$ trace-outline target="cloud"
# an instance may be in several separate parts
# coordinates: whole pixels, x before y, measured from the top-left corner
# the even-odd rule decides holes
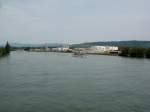
[[[150,1],[146,0],[128,0],[124,1],[116,0],[113,1],[109,0],[103,1],[105,0],[44,0],[0,0],[3,2],[3,6],[0,12],[0,35],[1,35],[0,39],[5,41],[7,40],[21,42],[38,42],[36,43],[45,42],[71,42],[76,43],[87,41],[113,40],[123,40],[136,39],[145,40],[149,39],[150,33],[149,34],[150,24],[150,15],[149,11],[150,9],[148,5]]]

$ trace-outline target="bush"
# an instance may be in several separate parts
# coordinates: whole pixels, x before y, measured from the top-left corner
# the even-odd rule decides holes
[[[2,56],[6,54],[6,52],[5,48],[1,48],[0,51],[0,56]]]
[[[146,49],[142,47],[125,47],[120,49],[121,51],[122,52],[118,55],[122,56],[131,57],[144,58],[146,54],[145,51]],[[148,51],[147,50],[147,55],[148,55]],[[147,57],[148,57],[148,56],[147,56]]]
[[[145,49],[141,47],[140,47],[136,49],[136,57],[142,58],[145,57]]]
[[[129,56],[132,57],[136,57],[136,48],[135,47],[131,47],[130,49],[129,47]]]
[[[147,49],[145,54],[147,54],[145,56],[147,57],[145,58],[150,58],[150,48]]]
[[[121,51],[119,55],[122,56],[128,56],[129,54],[129,48],[128,47],[124,47],[120,49],[122,50]]]
[[[143,58],[145,54],[145,49],[141,47],[131,47],[129,50],[129,55],[130,57],[134,57]]]

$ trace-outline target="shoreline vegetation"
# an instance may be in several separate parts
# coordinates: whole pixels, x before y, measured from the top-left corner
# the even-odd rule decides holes
[[[150,58],[150,48],[136,47],[137,46],[133,47],[121,47],[120,50],[119,56],[128,57],[142,58]]]
[[[76,51],[79,55],[81,54],[82,56],[82,54],[97,55],[103,55],[118,56],[125,57],[140,58],[146,58],[150,59],[150,48],[146,48],[137,46],[128,47],[127,46],[123,47],[118,47],[118,51],[112,51],[100,53],[89,53],[85,51],[89,49],[85,48],[75,48],[67,50],[62,51],[56,50],[52,50],[52,48],[28,48],[30,47],[26,48],[22,49],[22,50],[30,52],[52,52],[67,53],[76,53]],[[80,50],[81,49],[83,50]]]
[[[11,48],[9,43],[7,42],[5,46],[5,47],[0,48],[0,57],[3,56],[8,55],[10,52]]]
[[[78,47],[77,45],[73,47],[73,45],[66,45],[51,47],[47,45],[37,46],[31,47],[14,47],[13,44],[11,48],[10,45],[7,41],[6,45],[0,48],[0,56],[4,56],[9,54],[12,49],[12,51],[21,50],[31,52],[54,52],[67,53],[71,53],[76,54],[76,53],[80,55],[86,54],[95,55],[102,55],[119,56],[125,57],[142,58],[146,58],[150,59],[150,47],[148,47],[149,43],[150,44],[148,40],[148,42],[144,41],[140,42],[136,41],[123,42],[123,41],[119,43],[121,44],[115,44],[118,42],[111,42],[111,45],[110,42],[105,42],[105,44],[101,42],[92,44],[90,43],[87,44],[91,46],[82,47],[79,45]],[[143,42],[147,44],[147,46],[144,46]],[[102,48],[103,48],[107,48],[104,52]],[[117,49],[113,49],[116,47],[117,47]],[[96,52],[92,52],[95,50],[96,50]],[[97,48],[101,47],[100,48],[100,49]],[[111,49],[107,49],[109,48],[111,48]]]

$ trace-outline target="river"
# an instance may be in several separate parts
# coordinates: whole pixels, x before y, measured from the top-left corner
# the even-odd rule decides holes
[[[8,56],[0,58],[0,112],[150,112],[150,60],[146,59],[126,58],[115,56],[106,56],[90,55],[85,58],[74,57],[70,54],[60,53],[24,52],[14,51]]]

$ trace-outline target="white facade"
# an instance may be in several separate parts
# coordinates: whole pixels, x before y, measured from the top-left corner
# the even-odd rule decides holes
[[[70,50],[69,47],[60,47],[58,48],[52,48],[52,51],[56,51],[63,52]]]
[[[118,51],[118,47],[114,46],[92,46],[91,49],[91,53],[101,53],[113,51]]]
[[[106,51],[106,47],[104,46],[92,46],[91,49],[91,51],[96,52],[94,53],[101,52],[105,52]]]

